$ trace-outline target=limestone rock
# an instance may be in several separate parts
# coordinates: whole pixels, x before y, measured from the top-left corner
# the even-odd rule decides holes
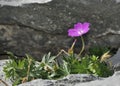
[[[0,0],[0,5],[2,6],[6,5],[7,6],[20,6],[24,4],[38,3],[41,4],[46,3],[52,1],[50,0]]]
[[[73,81],[76,77],[76,80],[73,82],[69,82],[69,80],[68,81],[63,79],[62,83],[58,80],[56,84],[55,82],[57,81],[54,81],[50,80],[52,81],[48,80],[50,81],[46,80],[40,80],[42,79],[33,80],[33,81],[18,85],[21,86],[40,86],[38,85],[45,86],[119,86],[120,84],[119,79],[120,81],[120,71],[116,72],[113,76],[107,78],[103,78],[98,80],[98,79],[93,81],[89,81],[88,83],[88,81],[86,82],[82,81],[84,82],[79,81],[82,79],[78,78],[80,76],[78,75],[71,75],[75,77],[74,78],[69,79],[71,80],[73,79]]]
[[[0,60],[0,79],[7,83],[9,86],[12,86],[12,83],[10,79],[6,79],[5,75],[3,71],[3,66],[5,65],[6,61],[9,61],[7,60]],[[0,83],[0,86],[4,86],[6,85],[1,82]]]
[[[113,67],[117,72],[119,70],[120,72],[120,47],[117,52],[114,56],[107,60]]]
[[[119,25],[120,19],[120,4],[119,0],[52,0],[52,1],[48,3],[40,4],[39,3],[23,5],[14,7],[15,6],[1,6],[0,9],[0,50],[1,54],[5,51],[10,51],[18,55],[23,56],[27,53],[39,59],[40,59],[42,55],[51,51],[53,53],[51,54],[56,54],[62,49],[63,49],[67,50],[71,45],[73,41],[73,39],[67,36],[67,30],[72,27],[75,23],[80,22],[90,22],[91,24],[89,33],[87,33],[84,37],[86,45],[86,49],[94,45],[107,46],[114,48],[119,48],[120,46],[120,23]],[[76,52],[79,52],[81,45],[81,41],[78,37],[78,40],[75,47]]]
[[[62,82],[60,80],[56,81],[52,81],[51,79],[51,81],[43,80],[40,79],[29,82],[22,84],[18,85],[21,86],[40,86],[38,85],[45,86],[119,86],[120,84],[119,79],[120,81],[120,71],[116,72],[115,73],[113,76],[106,78],[97,79],[96,81],[94,78],[94,81],[87,81],[88,77],[89,76],[85,75],[87,76],[85,82],[83,81],[81,82],[80,80],[84,78],[84,79],[86,78],[81,76],[82,74],[80,75],[81,74],[73,75],[71,76],[75,78],[71,78],[69,82],[69,79],[65,80],[67,79],[63,79]],[[72,80],[75,82],[70,82]],[[78,78],[80,76],[82,77]],[[93,80],[92,77],[91,80]]]
[[[99,78],[89,74],[71,74],[67,76],[62,79],[58,80],[49,80],[37,79],[30,82],[25,83],[18,85],[21,86],[40,86],[38,85],[43,86],[73,86],[77,83],[87,82],[99,79]]]
[[[102,80],[97,80],[85,83],[81,83],[74,85],[77,86],[119,86],[120,84],[119,79],[120,81],[120,71],[119,71],[117,72],[112,76],[107,78],[106,78]]]
[[[55,81],[49,80],[37,79],[30,82],[28,82],[18,85],[19,86],[54,86],[54,83],[53,82]]]
[[[57,80],[54,85],[55,86],[73,86],[77,83],[89,82],[92,81],[100,79],[102,79],[98,77],[90,74],[71,74],[67,76],[60,80]]]

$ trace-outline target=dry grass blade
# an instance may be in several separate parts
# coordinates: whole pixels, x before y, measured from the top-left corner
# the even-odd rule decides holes
[[[101,62],[105,61],[112,56],[110,54],[109,55],[110,51],[108,51],[102,55],[100,60]]]
[[[0,83],[2,83],[6,86],[9,86],[6,82],[1,79],[0,78]]]

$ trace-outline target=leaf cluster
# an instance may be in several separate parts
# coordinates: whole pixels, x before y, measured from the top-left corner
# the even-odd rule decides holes
[[[72,56],[64,57],[64,64],[67,63],[66,66],[67,66],[67,70],[69,70],[69,74],[79,74],[77,73],[84,74],[92,74],[102,77],[107,77],[113,74],[112,68],[110,68],[110,66],[104,62],[101,62],[99,58],[100,57],[94,56],[96,55],[89,56],[87,55],[83,57],[78,60],[75,55],[70,55]]]
[[[26,57],[25,57],[21,59],[20,59],[12,54],[12,53],[9,52],[9,56],[10,60],[6,62],[6,64],[3,69],[4,73],[5,71],[6,78],[8,78],[13,82],[13,86],[17,86],[15,85],[22,83],[36,79],[40,78],[45,79],[55,79],[59,78],[63,76],[65,76],[64,73],[63,69],[61,69],[61,68],[55,60],[56,56],[51,56],[50,53],[47,54],[43,56],[42,61],[39,62],[34,60],[30,55],[26,55]]]
[[[75,59],[78,58],[76,54],[72,54],[68,56],[61,56],[62,60],[62,62],[61,63],[57,62],[56,57],[57,56],[51,56],[51,54],[49,53],[43,56],[42,60],[40,61],[36,61],[29,55],[25,55],[27,56],[21,59],[17,59],[19,58],[15,56],[11,53],[9,53],[10,60],[6,62],[6,64],[3,71],[5,72],[6,78],[12,79],[10,80],[13,81],[13,86],[15,86],[15,85],[29,81],[40,78],[45,79],[56,79],[61,78],[69,74],[75,74],[82,73],[93,74],[97,75],[101,77],[106,77],[112,75],[113,72],[112,72],[110,67],[104,62],[100,62],[100,58],[99,60],[97,56],[94,55],[90,56],[87,56],[89,55],[83,57],[79,59]]]

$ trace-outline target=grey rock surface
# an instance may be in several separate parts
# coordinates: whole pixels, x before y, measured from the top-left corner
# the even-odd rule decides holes
[[[1,6],[0,9],[0,52],[6,51],[10,51],[18,55],[22,56],[26,53],[30,54],[38,59],[40,59],[42,55],[51,51],[53,53],[51,54],[56,54],[62,49],[63,49],[67,50],[71,45],[73,41],[73,39],[67,36],[67,30],[72,27],[75,23],[80,22],[86,22],[86,21],[91,23],[90,30],[84,37],[86,45],[86,49],[93,46],[94,45],[104,46],[108,46],[114,48],[119,48],[120,46],[120,4],[119,0],[52,0],[51,2],[43,4],[37,4],[39,3],[33,4],[29,4],[15,7],[11,6]],[[75,47],[75,52],[79,52],[81,45],[81,41],[79,38],[78,40]]]
[[[26,4],[37,3],[41,4],[50,2],[52,0],[0,0],[0,5],[2,6],[6,5],[7,6],[20,6]]]
[[[116,71],[119,70],[120,70],[120,47],[117,52],[114,56],[107,60],[113,67]]]
[[[5,65],[6,61],[9,61],[7,60],[0,60],[0,79],[7,83],[9,86],[12,86],[12,84],[11,80],[8,79],[7,80],[3,71],[3,66]],[[1,82],[0,81],[0,86],[5,86],[5,84],[4,84]]]
[[[25,83],[18,85],[21,86],[74,86],[76,83],[87,82],[99,79],[99,78],[89,74],[72,74],[70,75],[69,75],[63,78],[64,79],[56,80],[47,80],[37,79],[30,82]]]
[[[120,86],[120,71],[118,72],[117,72],[112,76],[108,78],[106,78],[102,80],[97,80],[89,82],[83,83],[78,83],[74,86]]]
[[[99,77],[88,74],[71,74],[69,75],[64,78],[60,80],[58,80],[54,82],[54,86],[73,86],[77,83],[89,82],[92,81],[100,79]]]
[[[37,79],[35,80],[34,80],[30,82],[24,83],[17,86],[54,86],[54,81],[48,80]]]
[[[82,75],[79,74],[74,76],[73,74],[72,77],[74,77],[74,78],[70,78],[70,80],[74,80],[75,79],[75,81],[74,82],[70,82],[68,78],[68,81],[63,79],[62,82],[62,84],[60,80],[59,79],[56,84],[56,81],[52,81],[37,79],[39,80],[34,80],[30,82],[25,83],[18,86],[40,86],[38,85],[45,86],[119,86],[120,84],[119,79],[120,81],[120,71],[116,72],[115,73],[113,76],[107,78],[103,78],[92,81],[87,81],[86,83],[86,81],[88,77],[87,75],[85,82],[83,81],[84,82],[79,81],[82,80],[80,79],[84,77],[78,78],[78,77]],[[69,76],[71,77],[71,75]]]

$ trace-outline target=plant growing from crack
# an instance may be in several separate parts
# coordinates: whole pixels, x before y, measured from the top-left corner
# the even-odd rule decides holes
[[[81,49],[79,54],[75,54],[73,50],[74,48],[74,46],[77,40],[75,39],[70,49],[69,48],[67,53],[63,48],[56,56],[51,56],[51,53],[44,55],[41,61],[37,61],[33,59],[34,58],[29,55],[27,55],[22,59],[17,59],[19,58],[11,53],[8,53],[9,55],[10,60],[8,61],[4,67],[4,71],[7,79],[8,78],[12,80],[10,81],[13,81],[13,86],[15,86],[22,83],[36,79],[40,78],[45,79],[58,79],[66,76],[70,74],[82,74],[80,73],[93,74],[102,77],[106,77],[112,75],[113,73],[112,68],[111,70],[110,66],[105,63],[104,58],[105,56],[109,56],[109,52],[105,53],[107,52],[101,53],[104,54],[100,56],[92,55],[86,55],[82,57],[81,56],[82,52],[83,52],[85,47],[84,43],[84,39],[83,39],[82,35],[87,33],[90,29],[89,27],[90,23],[86,22],[84,23],[78,23],[74,25],[74,28],[68,30],[68,36],[75,37],[79,37],[80,35],[82,42],[82,49]],[[58,56],[59,58],[60,56],[62,60],[61,62],[57,61]],[[64,54],[64,55],[62,54],[63,52]],[[100,58],[101,56],[101,60]]]

